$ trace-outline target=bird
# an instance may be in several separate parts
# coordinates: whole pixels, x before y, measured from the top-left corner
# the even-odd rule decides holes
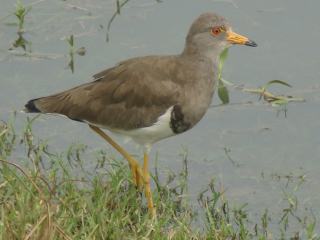
[[[248,38],[234,32],[230,24],[224,17],[212,12],[202,14],[194,20],[187,34],[184,47],[180,54],[172,55],[158,55],[137,57],[125,60],[112,67],[95,74],[91,81],[62,92],[30,100],[25,105],[25,111],[31,113],[58,114],[63,115],[72,120],[88,124],[91,129],[99,135],[118,151],[128,162],[131,169],[133,182],[139,189],[144,188],[148,210],[152,217],[156,216],[156,208],[153,202],[150,184],[150,176],[148,168],[150,150],[153,144],[163,139],[180,134],[192,128],[203,118],[211,103],[218,79],[218,71],[219,57],[223,50],[235,44],[256,47],[256,43]],[[140,145],[143,149],[143,163],[142,168],[136,159],[106,133],[102,129],[128,137]]]

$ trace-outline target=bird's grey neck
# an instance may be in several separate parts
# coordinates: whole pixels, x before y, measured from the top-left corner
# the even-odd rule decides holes
[[[223,51],[219,48],[200,47],[198,47],[195,45],[190,44],[190,45],[187,44],[184,49],[181,55],[184,56],[190,56],[194,57],[195,56],[201,58],[207,58],[211,60],[214,64],[219,62],[220,53]]]

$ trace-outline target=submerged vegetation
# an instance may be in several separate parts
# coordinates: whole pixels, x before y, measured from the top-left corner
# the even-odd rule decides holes
[[[24,37],[25,29],[25,18],[27,14],[31,11],[31,6],[24,6],[22,2],[21,1],[17,1],[16,6],[16,10],[15,8],[14,15],[15,15],[17,19],[17,23],[16,24],[18,28],[17,31],[18,38],[15,40],[13,44],[12,44],[14,48],[21,48],[25,51],[31,52],[31,42],[30,42]],[[27,48],[28,46],[28,50]]]
[[[63,152],[55,153],[51,152],[48,142],[40,139],[32,134],[32,122],[36,119],[30,119],[27,123],[23,133],[15,133],[14,122],[9,123],[1,122],[0,128],[0,239],[7,239],[222,239],[320,239],[316,227],[316,218],[310,211],[301,211],[298,201],[293,192],[304,184],[305,177],[284,177],[288,182],[284,197],[287,203],[279,216],[272,216],[268,209],[261,208],[261,218],[256,222],[251,221],[247,203],[237,206],[226,199],[224,192],[214,180],[209,183],[208,187],[198,194],[198,206],[191,202],[188,196],[187,177],[188,179],[187,154],[183,155],[182,161],[183,165],[181,172],[177,174],[170,174],[166,180],[160,181],[157,168],[153,177],[155,185],[153,193],[158,212],[157,218],[151,220],[145,204],[140,204],[144,199],[131,182],[129,167],[120,160],[114,159],[101,150],[89,156],[96,163],[91,170],[85,168],[83,164],[89,161],[84,154],[86,148],[82,145],[72,145]],[[283,176],[272,176],[280,181]]]
[[[14,13],[18,20],[18,32],[22,33],[23,31],[24,33],[24,27],[25,19],[26,15],[30,12],[31,8],[31,6],[26,7],[26,6],[23,5],[21,1],[18,1],[16,5],[16,9]]]
[[[230,86],[247,93],[255,94],[259,96],[259,100],[263,99],[265,101],[269,103],[274,107],[280,107],[284,108],[286,115],[286,109],[287,105],[291,102],[302,102],[306,101],[301,97],[297,97],[281,95],[276,95],[267,90],[269,87],[276,84],[285,86],[292,87],[291,85],[286,82],[282,80],[271,80],[267,82],[264,86],[256,88],[248,88],[235,84],[223,79],[222,75],[223,67],[228,55],[228,47],[220,54],[220,60],[218,68],[219,73],[218,74],[218,90],[217,90],[219,98],[223,104],[228,104],[230,100],[229,99],[229,93],[226,85]]]
[[[126,4],[130,2],[130,0],[116,0],[115,3],[116,3],[116,7],[115,11],[112,15],[110,19],[109,19],[107,24],[106,39],[107,43],[110,39],[110,32],[111,26],[116,17],[121,14],[122,10],[121,10]],[[159,3],[163,1],[161,0],[154,0],[154,1]]]
[[[73,74],[74,72],[74,55],[77,54],[80,56],[84,56],[86,54],[86,50],[85,47],[81,47],[77,49],[75,47],[74,40],[74,36],[72,35],[66,39],[69,46],[69,59],[68,66],[72,72]]]

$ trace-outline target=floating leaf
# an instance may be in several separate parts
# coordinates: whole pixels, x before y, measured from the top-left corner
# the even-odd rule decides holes
[[[228,90],[225,86],[222,81],[219,80],[218,83],[218,95],[223,104],[228,104],[229,102],[229,95]]]
[[[288,100],[284,99],[277,99],[279,100],[275,100],[271,102],[271,104],[274,108],[275,107],[283,106],[288,104]]]
[[[271,85],[274,84],[280,84],[288,87],[292,87],[291,85],[284,81],[280,80],[272,80],[268,82],[267,82],[265,86],[264,87],[265,89]]]
[[[83,56],[86,54],[86,48],[85,47],[81,47],[77,49],[76,52],[78,55]]]

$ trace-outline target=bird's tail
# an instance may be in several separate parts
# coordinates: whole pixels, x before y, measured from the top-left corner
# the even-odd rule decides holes
[[[38,99],[33,99],[28,101],[25,105],[25,107],[24,111],[28,113],[41,113],[42,111],[37,107],[36,102],[36,101],[40,99],[41,98],[36,98]]]
[[[25,107],[24,112],[29,113],[37,113],[52,114],[56,114],[63,115],[73,120],[82,122],[82,118],[77,115],[80,112],[76,112],[76,114],[72,113],[73,107],[74,106],[72,103],[68,102],[69,96],[69,95],[63,92],[57,94],[44,97],[42,97],[30,100],[25,104]]]
[[[60,94],[56,94],[50,96],[42,97],[30,100],[25,104],[25,108],[24,111],[28,113],[60,113],[61,109],[58,109],[58,107],[62,105],[63,108],[63,104],[57,104],[59,103],[61,99]]]
[[[44,97],[42,97],[30,100],[25,104],[25,108],[24,111],[28,113],[45,113],[60,114],[64,115],[69,116],[70,106],[71,105],[66,103],[69,103],[68,98],[69,100],[69,95],[64,92],[60,93]]]

